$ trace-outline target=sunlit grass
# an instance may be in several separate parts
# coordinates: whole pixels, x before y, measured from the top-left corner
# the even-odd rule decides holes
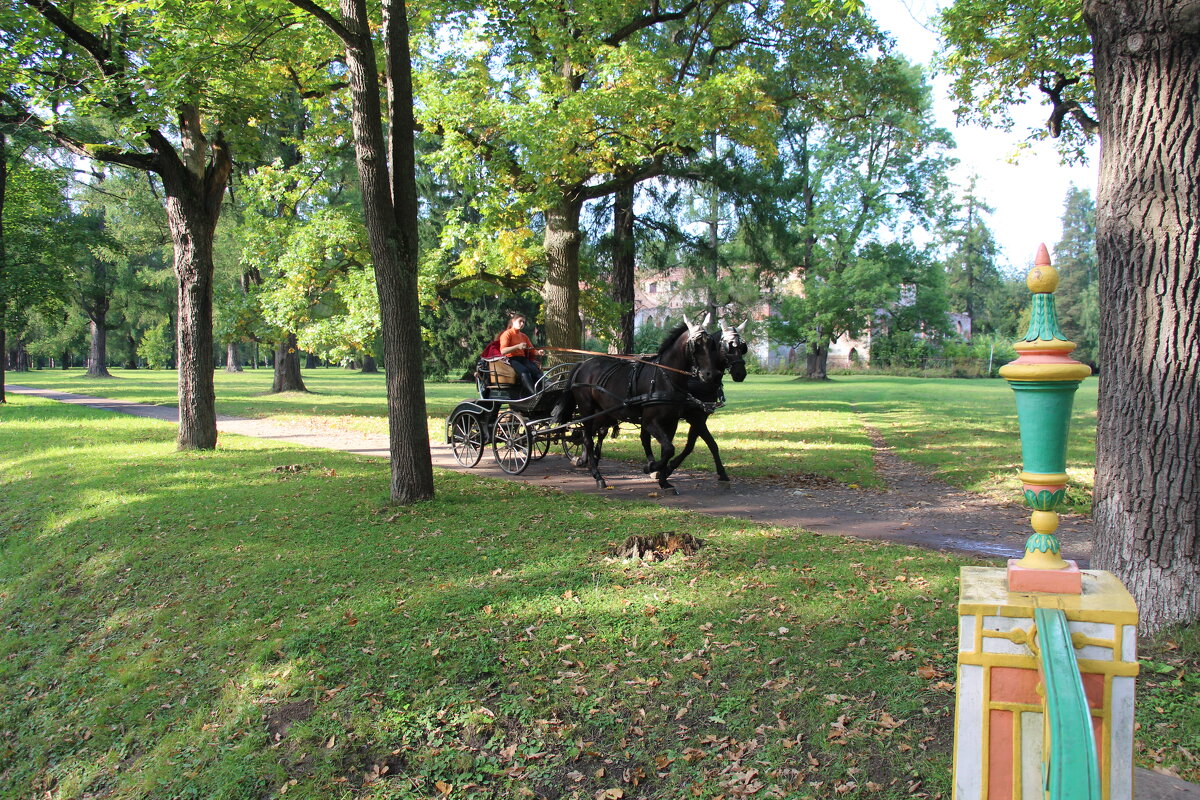
[[[742,384],[726,382],[727,405],[708,420],[730,474],[743,477],[790,476],[806,472],[865,487],[880,486],[871,462],[871,442],[863,425],[875,426],[899,457],[923,466],[950,485],[1009,500],[1019,499],[1020,442],[1012,391],[1004,381],[904,378],[865,375],[841,376],[826,382],[797,381],[790,376],[752,375]],[[215,372],[218,413],[234,416],[268,417],[294,424],[373,434],[387,433],[384,377],[330,368],[303,372],[311,394],[270,395],[271,371]],[[39,371],[11,375],[14,383],[151,403],[175,403],[174,372],[116,370],[114,381],[96,381],[71,372]],[[1096,380],[1085,381],[1077,393],[1069,443],[1070,509],[1090,512],[1095,442]],[[476,397],[474,385],[466,383],[426,383],[430,439],[444,442],[446,417],[459,401]],[[605,448],[607,457],[641,462],[642,450],[636,428],[624,426],[622,435]],[[712,462],[702,442],[686,464],[691,469],[712,470]],[[682,446],[682,431],[675,444]]]
[[[452,796],[516,798],[551,793],[588,799],[611,788],[648,800],[734,795],[756,783],[790,797],[949,795],[956,577],[966,560],[908,548],[816,536],[795,530],[694,516],[655,505],[569,495],[451,472],[437,472],[437,499],[405,509],[386,505],[388,470],[377,460],[227,435],[216,453],[178,453],[168,425],[13,395],[0,410],[0,796],[57,796],[255,798],[270,796],[386,798]],[[1166,670],[1138,735],[1139,759],[1200,777],[1178,748],[1191,746],[1200,725],[1185,701],[1194,680],[1195,629],[1187,629],[1151,657]],[[607,548],[631,533],[691,531],[709,542],[699,555],[646,566],[610,560]],[[791,388],[764,379],[764,394]],[[841,445],[812,436],[828,452]]]

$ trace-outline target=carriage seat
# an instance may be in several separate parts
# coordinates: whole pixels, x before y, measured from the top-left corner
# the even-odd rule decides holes
[[[493,388],[503,388],[514,385],[518,382],[517,374],[506,358],[484,358],[479,361],[477,367],[477,373],[486,385]]]

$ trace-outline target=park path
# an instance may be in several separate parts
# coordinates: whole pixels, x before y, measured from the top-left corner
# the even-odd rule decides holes
[[[867,426],[874,448],[875,468],[888,487],[882,491],[851,489],[818,476],[794,475],[779,481],[737,480],[727,489],[720,488],[711,473],[678,472],[671,477],[681,494],[661,497],[654,482],[631,465],[610,461],[604,464],[610,490],[597,490],[590,475],[555,453],[530,464],[525,473],[514,478],[498,470],[487,453],[473,472],[560,489],[634,500],[647,500],[697,512],[807,529],[816,533],[889,541],[989,558],[1019,556],[1028,530],[1028,510],[1017,504],[1002,504],[949,486],[926,475],[915,466],[895,456],[878,431]],[[388,458],[387,436],[332,430],[323,419],[298,424],[218,415],[218,431],[382,458]],[[178,424],[176,408],[9,385],[8,391]],[[1140,768],[1135,770],[1136,800],[1200,800],[1200,786],[1167,774]],[[1090,518],[1064,515],[1059,533],[1065,553],[1085,566],[1090,549]],[[460,470],[447,445],[434,442],[430,447],[435,467]]]

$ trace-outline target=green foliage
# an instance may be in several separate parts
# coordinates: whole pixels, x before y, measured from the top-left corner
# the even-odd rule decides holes
[[[30,313],[39,311],[47,315],[60,314],[69,296],[70,285],[64,266],[70,256],[71,236],[62,235],[73,215],[66,198],[66,179],[62,170],[43,166],[29,158],[22,157],[10,146],[5,154],[9,161],[3,213],[4,262],[0,292],[7,303],[7,318],[0,321],[9,331],[19,331],[25,324]],[[53,230],[57,235],[47,236]]]
[[[1091,42],[1080,0],[1038,0],[1019,4],[994,0],[955,0],[942,14],[939,26],[945,46],[940,58],[940,67],[953,75],[952,92],[959,104],[956,112],[962,120],[1009,129],[1014,125],[1009,110],[1032,99],[1050,100],[1058,123],[1030,132],[1031,137],[1060,136],[1060,147],[1066,156],[1080,159],[1094,123]]]
[[[421,310],[424,374],[430,379],[458,379],[473,369],[483,348],[504,330],[510,312],[523,313],[531,323],[537,321],[538,303],[519,297],[483,297],[470,301],[454,298],[441,298],[433,306],[423,306]],[[525,332],[537,344],[543,344],[535,325],[529,324]]]
[[[148,329],[143,335],[137,349],[138,356],[144,360],[150,369],[164,369],[170,366],[174,357],[175,340],[168,321],[164,321]]]

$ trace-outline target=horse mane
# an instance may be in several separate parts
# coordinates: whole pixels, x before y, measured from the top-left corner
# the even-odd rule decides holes
[[[656,357],[660,357],[664,355],[676,341],[689,327],[684,323],[680,323],[671,329],[667,334],[657,351]]]

